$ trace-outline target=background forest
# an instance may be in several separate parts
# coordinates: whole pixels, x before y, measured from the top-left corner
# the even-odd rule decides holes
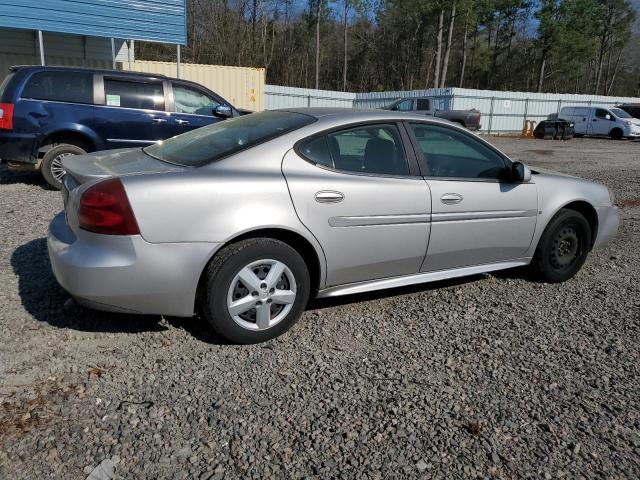
[[[407,90],[434,87],[461,87],[485,89],[640,96],[640,37],[636,13],[639,1],[617,0],[307,0],[188,0],[188,46],[181,51],[184,62],[263,67],[269,84],[359,92],[389,90]],[[175,61],[175,46],[139,42],[136,46],[139,59]]]

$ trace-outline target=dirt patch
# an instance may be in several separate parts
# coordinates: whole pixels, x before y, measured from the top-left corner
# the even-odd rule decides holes
[[[541,155],[545,155],[550,156],[554,155],[554,151],[553,150],[537,149],[528,149],[530,150],[525,150],[525,152],[528,152]]]
[[[629,207],[639,207],[640,205],[640,199],[627,199],[629,200],[624,200],[620,203],[620,207],[622,208]]]

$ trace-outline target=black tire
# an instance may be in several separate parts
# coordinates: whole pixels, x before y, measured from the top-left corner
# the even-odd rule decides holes
[[[551,283],[563,282],[573,277],[580,269],[584,263],[590,250],[592,233],[589,224],[583,215],[576,211],[569,209],[561,209],[548,224],[538,244],[532,265],[539,275],[545,280]]]
[[[610,135],[611,139],[616,140],[621,140],[623,137],[623,131],[618,128],[613,128],[615,129],[611,130]]]
[[[286,332],[302,315],[308,300],[310,289],[310,278],[307,266],[298,252],[286,243],[271,238],[255,238],[241,241],[226,247],[215,256],[207,267],[206,274],[205,291],[201,294],[200,309],[204,316],[218,334],[232,342],[240,344],[252,344],[269,340]],[[230,315],[228,307],[228,297],[231,293],[232,283],[240,271],[246,266],[264,259],[272,259],[285,265],[293,276],[296,284],[295,297],[288,314],[272,326],[261,330],[254,330],[243,327]],[[280,307],[274,303],[268,307],[276,310]],[[254,320],[257,327],[256,308],[253,312]],[[258,275],[263,274],[260,267],[256,267]],[[274,315],[273,309],[269,315]],[[251,316],[251,310],[246,314]]]
[[[59,157],[62,155],[80,155],[88,153],[84,149],[78,146],[70,144],[55,144],[47,147],[41,163],[40,170],[44,178],[51,187],[58,190],[62,188],[62,183],[58,176],[60,166],[58,164]]]

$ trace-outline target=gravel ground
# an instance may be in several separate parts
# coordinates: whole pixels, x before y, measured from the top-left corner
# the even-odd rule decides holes
[[[640,478],[640,356],[638,347],[640,315],[640,142],[576,139],[568,142],[491,138],[506,153],[529,164],[594,179],[613,188],[622,207],[622,226],[616,239],[606,249],[595,252],[575,279],[560,285],[534,283],[521,270],[311,304],[301,321],[287,335],[263,345],[239,346],[225,344],[197,319],[141,317],[93,312],[71,305],[53,278],[47,259],[45,237],[47,223],[62,206],[59,193],[47,190],[38,176],[0,171],[0,454],[0,479],[85,479],[102,460],[114,461],[117,478],[217,479],[222,478]]]

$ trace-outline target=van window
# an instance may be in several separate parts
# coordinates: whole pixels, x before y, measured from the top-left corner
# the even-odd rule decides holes
[[[601,109],[596,109],[595,115],[597,118],[606,119],[606,116],[610,114],[609,113],[607,110]]]
[[[162,83],[148,83],[107,79],[105,78],[104,82],[105,94],[105,102],[107,106],[121,107],[127,108],[164,111],[165,107],[164,95],[164,91]]]
[[[419,111],[428,111],[430,108],[430,100],[428,99],[417,99],[417,108],[415,108]]]
[[[22,98],[74,103],[84,103],[89,104],[93,103],[93,74],[86,72],[62,71],[44,71],[33,74],[28,81],[22,93]]]
[[[176,112],[181,113],[212,116],[215,108],[221,104],[200,91],[183,85],[173,84],[175,107]]]

